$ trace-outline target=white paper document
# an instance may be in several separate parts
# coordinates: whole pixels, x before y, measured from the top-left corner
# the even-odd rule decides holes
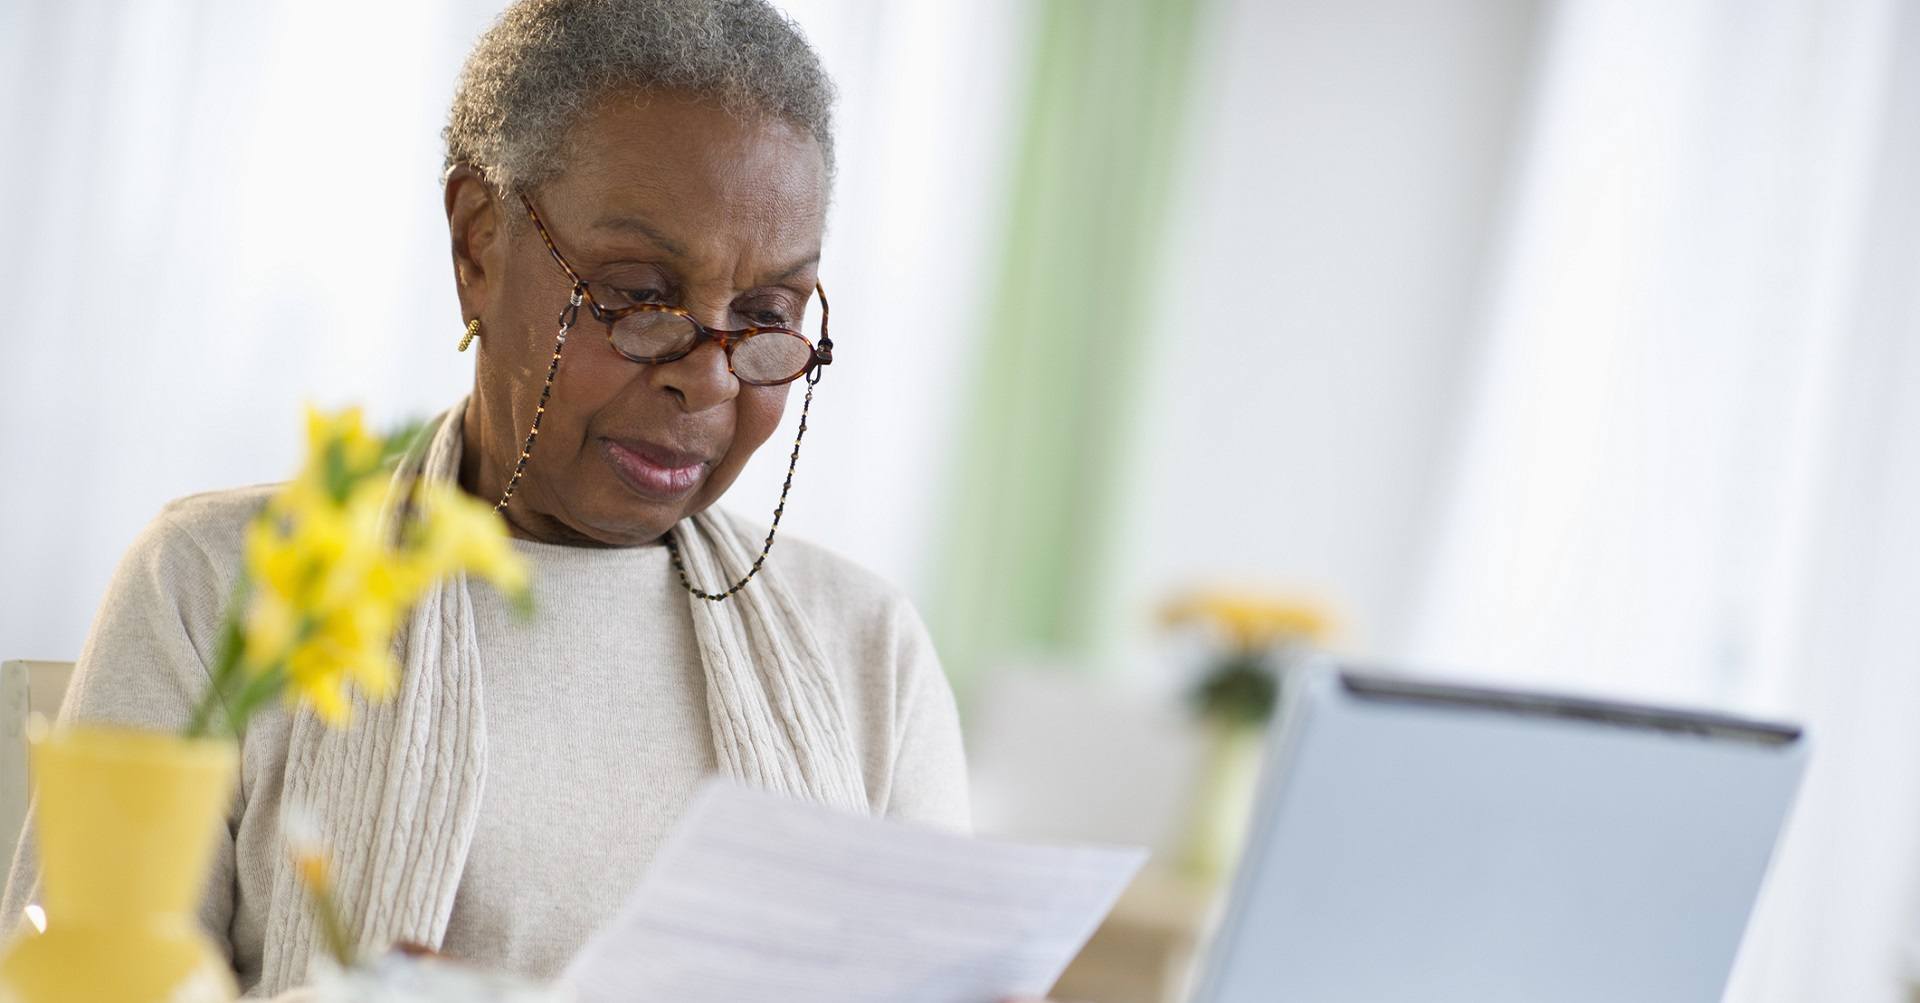
[[[702,788],[615,920],[588,943],[563,976],[585,1003],[997,1003],[1008,995],[1043,995],[1092,933],[1147,856],[1143,849],[1028,845],[954,835],[908,824],[842,813],[715,780]]]

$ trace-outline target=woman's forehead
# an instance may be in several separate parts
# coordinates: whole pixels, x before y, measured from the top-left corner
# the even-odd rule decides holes
[[[763,247],[776,258],[818,251],[827,200],[826,170],[818,143],[807,133],[778,120],[740,117],[707,102],[667,95],[651,95],[643,98],[604,101],[580,120],[569,140],[566,170],[542,188],[542,212],[600,246],[640,240],[677,256],[695,257],[749,243]]]

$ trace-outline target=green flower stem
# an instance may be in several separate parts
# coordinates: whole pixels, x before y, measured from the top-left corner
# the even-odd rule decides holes
[[[228,717],[231,736],[238,738],[244,731],[245,725],[254,711],[262,704],[280,695],[287,683],[287,673],[284,663],[273,666],[251,678],[235,697],[230,707]]]
[[[239,603],[237,597],[235,602],[230,604],[216,656],[216,663],[210,674],[210,685],[195,708],[184,732],[185,738],[194,739],[207,737],[216,707],[224,707],[226,695],[238,674],[244,642],[240,618],[237,614]],[[227,708],[227,717],[231,720],[231,709]],[[244,595],[244,589],[236,595]]]
[[[351,967],[355,959],[354,945],[330,889],[326,887],[310,887],[309,892],[330,953],[343,968]]]

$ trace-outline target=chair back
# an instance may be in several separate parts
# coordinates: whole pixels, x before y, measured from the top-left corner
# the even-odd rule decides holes
[[[10,867],[26,816],[31,794],[28,766],[28,721],[37,714],[51,722],[57,715],[75,665],[70,662],[17,660],[0,662],[0,853],[0,871]]]

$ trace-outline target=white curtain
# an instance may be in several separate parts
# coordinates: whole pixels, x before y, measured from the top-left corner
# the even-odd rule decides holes
[[[310,3],[300,0],[15,0],[0,7],[0,451],[0,657],[73,658],[113,565],[136,531],[174,496],[285,477],[298,456],[301,403],[364,403],[381,420],[423,416],[448,404],[470,385],[472,357],[453,351],[460,331],[439,192],[440,131],[461,59],[504,0]],[[786,2],[840,84],[840,183],[822,274],[833,297],[838,360],[821,386],[785,524],[913,588],[927,575],[928,519],[973,307],[996,217],[1006,105],[1025,25],[1013,2],[884,5],[852,0]],[[748,517],[767,518],[777,497],[787,449],[770,445],[726,500]],[[774,441],[791,440],[799,397]]]
[[[1805,720],[1813,734],[1814,762],[1738,967],[1730,1000],[1871,1002],[1901,1000],[1920,849],[1920,299],[1920,6],[1888,0],[1566,0],[1550,7],[1510,211],[1483,316],[1475,382],[1405,655],[1547,684],[1721,706]]]

